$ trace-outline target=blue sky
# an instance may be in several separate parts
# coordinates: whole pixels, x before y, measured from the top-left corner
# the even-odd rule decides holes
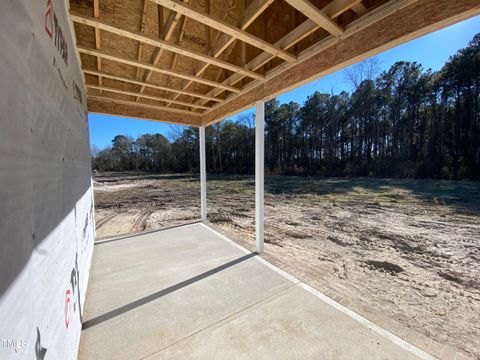
[[[458,50],[466,46],[476,33],[480,32],[480,15],[468,20],[443,29],[392,49],[375,56],[379,63],[381,70],[387,69],[394,63],[401,60],[410,61],[415,61],[422,64],[425,69],[437,70]],[[119,134],[127,134],[135,137],[147,133],[160,133],[168,136],[171,131],[171,125],[164,123],[96,114],[89,114],[90,137],[91,145],[103,148],[110,145],[113,138]],[[350,91],[350,85],[344,80],[344,69],[312,82],[281,95],[277,99],[281,102],[295,101],[301,104],[306,100],[307,96],[315,91],[332,92],[337,93],[343,90]],[[247,110],[242,113],[252,112]]]

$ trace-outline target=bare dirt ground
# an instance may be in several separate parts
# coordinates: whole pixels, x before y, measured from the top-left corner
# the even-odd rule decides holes
[[[266,176],[266,199],[265,252],[283,267],[320,290],[332,293],[338,301],[361,312],[363,303],[402,327],[425,335],[432,339],[464,351],[480,360],[480,183],[424,180],[349,179]],[[199,182],[196,175],[100,174],[94,178],[96,210],[97,238],[150,229],[199,219]],[[209,177],[207,184],[209,221],[219,230],[234,239],[254,246],[254,181],[252,177],[225,176],[221,177]],[[404,338],[409,336],[408,331],[401,334]]]

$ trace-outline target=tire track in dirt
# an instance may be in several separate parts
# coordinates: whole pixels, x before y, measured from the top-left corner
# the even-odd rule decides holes
[[[130,232],[136,232],[145,230],[147,225],[147,220],[156,209],[152,209],[140,213],[140,215],[136,218],[134,223],[130,229]]]
[[[97,223],[96,224],[96,231],[108,222],[114,218],[118,215],[119,215],[119,213],[115,213],[107,216],[101,220]]]

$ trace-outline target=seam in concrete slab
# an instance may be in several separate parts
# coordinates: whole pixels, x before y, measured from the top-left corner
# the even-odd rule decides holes
[[[386,330],[377,325],[355,312],[339,303],[307,284],[301,281],[258,256],[255,259],[295,284],[300,286],[307,291],[329,305],[358,322],[407,351],[417,356],[422,359],[429,360],[434,360],[438,359],[417,347]],[[250,251],[235,242],[224,235],[213,229],[203,223],[199,224],[203,226],[227,242],[246,253],[251,253]]]
[[[291,285],[265,297],[265,298],[260,299],[253,303],[220,319],[180,339],[170,344],[139,359],[140,360],[148,359],[148,358],[182,342],[183,341],[192,337],[209,329],[214,328],[227,321],[233,318],[237,317],[241,314],[258,305],[265,302],[269,301],[273,298],[281,294],[298,285],[293,283]],[[246,251],[250,254],[251,252]]]

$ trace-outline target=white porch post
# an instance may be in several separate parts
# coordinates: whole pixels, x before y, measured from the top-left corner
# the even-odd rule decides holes
[[[264,102],[259,100],[256,104],[256,121],[255,144],[256,144],[255,151],[255,198],[256,220],[256,251],[259,253],[263,253],[264,249]]]
[[[200,158],[200,176],[201,198],[201,221],[205,223],[207,219],[206,196],[206,163],[205,140],[205,127],[201,126],[199,128],[199,136]]]

